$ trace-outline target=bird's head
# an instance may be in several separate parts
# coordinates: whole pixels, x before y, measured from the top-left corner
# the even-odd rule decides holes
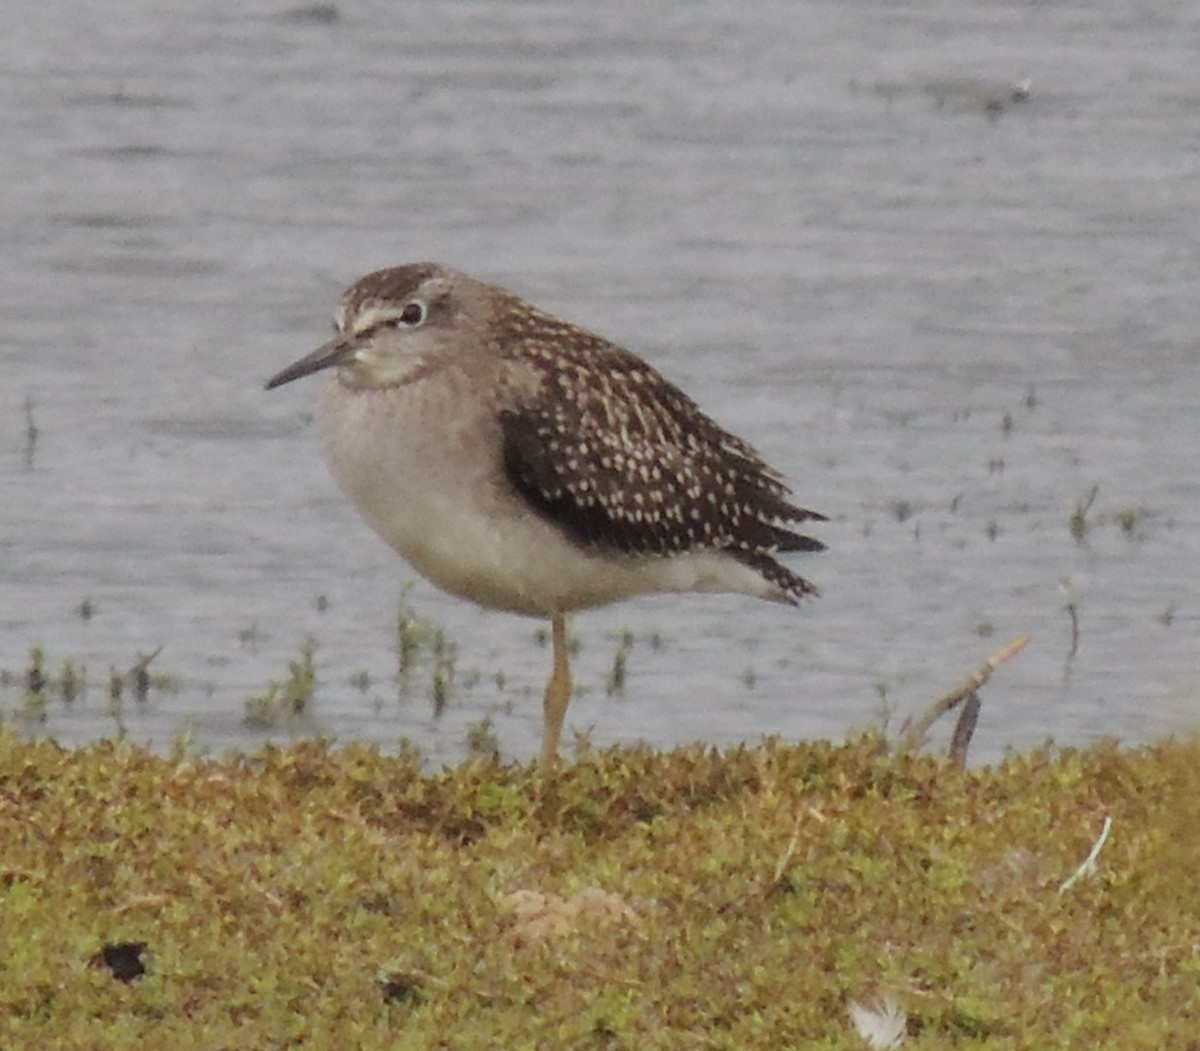
[[[417,263],[375,271],[359,279],[343,295],[334,314],[334,338],[273,376],[265,385],[268,390],[313,373],[335,367],[340,381],[349,388],[380,389],[409,383],[446,363],[449,357],[472,345],[474,330],[484,328],[489,303],[488,286],[435,263]]]

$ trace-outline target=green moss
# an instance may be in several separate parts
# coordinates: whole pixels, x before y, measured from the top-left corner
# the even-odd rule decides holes
[[[305,743],[217,761],[158,756],[112,741],[73,751],[0,732],[0,1046],[7,1047],[617,1048],[861,1048],[847,1005],[890,996],[908,1012],[908,1047],[1027,1048],[1082,1046],[1186,1047],[1200,971],[1200,895],[1195,894],[1195,860],[1200,854],[1200,748],[1195,743],[1014,755],[997,768],[964,772],[932,758],[887,756],[877,739],[736,749],[724,754],[693,746],[662,755],[640,748],[595,752],[547,782],[534,771],[482,757],[430,776],[413,753],[388,758],[367,747]],[[117,979],[104,947],[138,946],[145,975]],[[1089,853],[1107,815],[1113,823],[1093,876],[1059,890]]]

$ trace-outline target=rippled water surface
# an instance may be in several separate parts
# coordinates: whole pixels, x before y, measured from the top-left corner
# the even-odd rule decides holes
[[[973,756],[984,760],[1039,741],[1146,740],[1197,726],[1200,404],[1200,82],[1195,57],[1200,11],[1194,4],[846,3],[616,3],[194,3],[179,9],[120,0],[88,8],[53,0],[29,7],[0,39],[0,306],[0,661],[4,720],[72,742],[121,731],[160,747],[185,734],[200,748],[252,747],[269,732],[247,723],[247,702],[285,678],[311,635],[317,681],[311,714],[272,731],[419,744],[434,760],[459,758],[484,719],[505,755],[534,754],[549,656],[532,621],[477,610],[422,583],[363,526],[326,476],[311,423],[314,383],[264,393],[262,380],[325,338],[336,295],[364,270],[433,257],[499,282],[642,353],[788,474],[802,503],[828,513],[827,552],[802,563],[824,595],[797,611],[736,597],[653,597],[576,618],[578,695],[568,722],[598,743],[756,740],[762,733],[834,738],[879,721],[882,699],[902,714],[923,706],[1020,632],[1032,642],[988,684]],[[85,668],[87,690],[68,704],[51,688],[43,708],[24,695],[33,646],[55,685],[67,660]],[[415,666],[397,681],[397,612],[402,600],[417,621]],[[114,706],[108,680],[158,649],[144,703],[128,681]],[[624,647],[625,687],[610,695],[606,680]]]

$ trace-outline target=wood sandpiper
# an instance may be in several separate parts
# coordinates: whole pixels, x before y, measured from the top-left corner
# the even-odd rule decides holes
[[[543,768],[553,767],[571,689],[565,616],[575,611],[655,592],[731,592],[791,604],[817,588],[775,558],[777,553],[822,550],[822,542],[794,531],[795,524],[825,517],[796,506],[782,477],[746,442],[715,424],[690,398],[637,356],[589,331],[554,317],[507,291],[438,264],[420,263],[370,272],[347,290],[335,310],[335,337],[268,380],[267,390],[327,368],[335,371],[319,392],[318,423],[332,475],[374,531],[435,586],[485,607],[551,619],[554,666],[544,696]]]

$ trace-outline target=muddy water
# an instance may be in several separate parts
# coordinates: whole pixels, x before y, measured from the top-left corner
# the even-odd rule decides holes
[[[534,754],[548,657],[532,621],[475,610],[420,583],[357,519],[325,474],[311,425],[312,385],[264,394],[262,380],[324,338],[336,294],[363,270],[434,257],[498,281],[641,352],[790,475],[802,503],[829,513],[828,552],[803,563],[824,597],[796,612],[734,597],[650,598],[577,618],[579,694],[568,722],[598,742],[754,741],[763,733],[829,738],[919,708],[1020,632],[1032,641],[986,688],[975,758],[1042,741],[1141,740],[1196,728],[1198,640],[1200,229],[1200,84],[1193,55],[1200,14],[1187,4],[1133,13],[1126,4],[660,4],[652,21],[637,4],[190,4],[185,15],[124,0],[84,13],[60,0],[32,7],[0,42],[0,305],[0,661],[4,720],[72,742],[118,732],[162,747],[181,737],[213,751],[297,733],[420,745],[434,760],[459,758],[482,719],[505,755]],[[287,674],[312,635],[317,688],[309,716],[264,729],[246,724],[247,701]],[[73,702],[28,703],[21,685],[36,645],[53,680],[67,659],[82,664],[88,688]],[[143,703],[127,681],[114,704],[108,680],[159,648]],[[415,667],[397,680],[397,607],[417,619]],[[626,648],[623,689],[607,690],[617,651]]]

